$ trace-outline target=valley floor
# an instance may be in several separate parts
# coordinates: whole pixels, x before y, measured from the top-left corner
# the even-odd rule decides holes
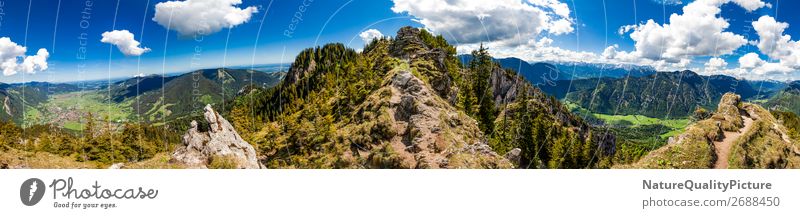
[[[106,118],[113,123],[119,123],[128,121],[132,113],[130,105],[130,102],[116,103],[107,103],[104,99],[105,97],[101,91],[80,91],[54,95],[49,98],[47,102],[37,107],[29,107],[26,111],[25,121],[23,126],[27,126],[39,124],[50,124],[70,130],[75,131],[79,131],[83,129],[84,121],[89,112],[91,113],[95,120],[105,120]]]

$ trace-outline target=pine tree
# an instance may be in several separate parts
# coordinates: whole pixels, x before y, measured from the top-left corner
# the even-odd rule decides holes
[[[472,91],[474,91],[474,95],[478,100],[478,107],[477,118],[480,124],[480,128],[485,133],[490,134],[493,132],[495,115],[495,108],[492,91],[489,84],[492,71],[495,66],[491,56],[489,55],[488,50],[481,44],[479,50],[473,51],[472,54],[473,58],[470,64],[470,69],[473,75],[472,79],[473,79]]]

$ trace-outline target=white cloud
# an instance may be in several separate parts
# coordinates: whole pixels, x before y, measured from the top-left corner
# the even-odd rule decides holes
[[[2,37],[0,40],[0,68],[5,76],[9,76],[17,74],[19,72],[32,74],[38,71],[43,71],[48,69],[47,59],[49,58],[49,52],[45,49],[39,49],[36,55],[30,56],[25,56],[27,49],[26,47],[20,46],[16,43],[12,41],[7,37]]]
[[[617,51],[616,51],[619,47],[619,45],[615,44],[612,46],[610,46],[603,50],[602,56],[606,59],[613,59],[616,57],[617,53]]]
[[[723,18],[718,16],[721,12],[720,7],[724,4],[733,2],[750,12],[769,5],[759,0],[697,0],[683,7],[682,14],[671,14],[668,24],[660,24],[650,19],[646,23],[636,25],[629,36],[635,41],[635,55],[639,57],[654,60],[663,60],[673,63],[678,63],[687,58],[692,58],[696,56],[716,56],[729,54],[748,42],[744,37],[725,30],[729,27],[729,23]],[[622,26],[618,32],[624,33],[632,29],[628,26]]]
[[[706,67],[717,68],[723,68],[727,66],[728,64],[724,59],[716,57],[710,59],[709,60],[705,65]]]
[[[758,0],[733,0],[731,1],[742,7],[749,12],[751,12],[763,7],[766,7],[771,8],[772,6],[771,4],[763,2],[764,1]],[[727,3],[725,1],[719,0],[714,0],[720,2],[722,2],[721,4]]]
[[[103,32],[101,42],[111,44],[116,46],[124,55],[129,56],[139,56],[145,53],[150,51],[150,49],[145,47],[144,48],[140,47],[140,42],[136,41],[133,34],[127,30],[116,30],[108,32]]]
[[[760,58],[758,54],[752,52],[739,57],[739,67],[746,72],[751,72],[756,75],[750,75],[751,77],[756,76],[768,75],[773,74],[786,74],[790,73],[795,70],[779,63],[774,63],[765,61]]]
[[[773,17],[767,16],[762,16],[756,21],[752,23],[753,26],[759,36],[758,45],[759,50],[770,58],[778,60],[787,67],[800,68],[800,42],[796,41],[792,41],[790,35],[784,35],[784,30],[789,27],[789,23],[777,22]]]
[[[559,19],[559,20],[552,22],[549,27],[549,32],[555,35],[559,35],[566,34],[570,33],[574,31],[574,28],[572,27],[572,23],[570,20],[566,19]]]
[[[18,71],[26,73],[33,73],[37,71],[43,71],[48,69],[48,65],[47,60],[49,57],[49,53],[46,49],[42,48],[37,51],[36,55],[32,56],[26,56],[22,64],[20,65]]]
[[[172,30],[176,30],[181,36],[204,35],[209,35],[218,32],[224,28],[230,28],[248,22],[253,14],[258,13],[258,9],[253,6],[242,9],[235,6],[241,4],[243,0],[188,0],[184,1],[169,1],[156,4],[155,8],[156,12],[152,20],[164,27]]]
[[[618,34],[620,35],[624,35],[624,34],[633,30],[638,26],[636,25],[623,25],[625,26],[621,26],[618,30]]]
[[[365,44],[366,44],[372,41],[373,39],[378,38],[382,38],[384,35],[379,31],[375,29],[369,29],[359,34],[359,36]]]
[[[792,41],[790,35],[784,35],[784,30],[789,27],[789,23],[779,22],[769,16],[763,16],[752,23],[759,37],[758,41],[754,42],[759,49],[760,53],[771,59],[777,60],[777,62],[773,62],[762,59],[759,53],[751,52],[741,56],[738,60],[739,64],[738,68],[724,70],[724,74],[734,75],[751,79],[776,79],[780,78],[787,79],[797,79],[797,72],[800,67],[800,42]],[[770,7],[770,5],[765,6]]]
[[[574,31],[572,26],[574,22],[570,15],[570,10],[566,4],[556,0],[503,0],[481,1],[459,0],[394,0],[393,13],[405,13],[416,18],[413,20],[420,23],[427,29],[437,34],[441,34],[453,42],[460,45],[467,44],[474,44],[482,42],[501,42],[508,47],[526,43],[528,39],[537,38],[541,32],[545,32],[556,35],[567,34]]]
[[[762,65],[766,62],[760,59],[759,55],[751,52],[747,54],[740,57],[739,60],[739,64],[741,68],[749,69],[753,69]]]
[[[680,0],[651,0],[654,2],[658,4],[671,5],[680,5],[684,3]]]
[[[727,67],[728,63],[723,59],[718,57],[714,57],[708,60],[708,62],[704,64],[704,70],[705,74],[717,74],[724,73],[724,71]]]

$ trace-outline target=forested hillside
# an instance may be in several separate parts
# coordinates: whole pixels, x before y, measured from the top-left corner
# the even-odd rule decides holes
[[[564,101],[574,102],[582,107],[597,113],[610,114],[631,115],[635,114],[658,118],[689,117],[697,107],[701,107],[713,110],[723,94],[727,92],[734,92],[746,99],[757,95],[758,91],[751,87],[749,83],[727,76],[718,75],[710,76],[702,76],[690,71],[681,71],[679,72],[661,72],[645,77],[615,78],[585,79],[570,81],[558,81],[556,86],[542,87],[547,93],[551,94]]]
[[[195,71],[177,76],[171,76],[163,77],[159,75],[153,75],[145,77],[137,77],[115,83],[111,86],[109,99],[117,104],[131,105],[134,118],[139,118],[146,122],[164,122],[198,115],[200,110],[207,104],[221,104],[225,101],[233,99],[239,92],[250,86],[257,87],[271,87],[277,84],[283,77],[283,73],[267,73],[256,71],[220,68]]]

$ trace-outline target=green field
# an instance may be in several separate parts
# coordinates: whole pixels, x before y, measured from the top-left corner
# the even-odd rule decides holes
[[[572,102],[567,101],[564,104],[568,109],[574,113],[601,120],[605,123],[616,126],[629,127],[640,127],[650,125],[661,125],[669,131],[660,135],[663,138],[667,138],[682,133],[687,125],[688,126],[691,121],[687,118],[677,119],[663,119],[650,117],[642,115],[614,115],[594,113]]]
[[[91,91],[84,91],[82,92],[75,92],[53,95],[48,98],[47,102],[43,103],[36,107],[26,106],[25,122],[28,126],[38,124],[55,124],[70,130],[78,131],[83,129],[83,124],[88,113],[92,113],[94,120],[107,120],[117,123],[125,122],[131,119],[133,115],[132,108],[130,102],[118,103],[108,103],[103,92]]]
[[[64,108],[73,108],[78,109],[84,112],[91,113],[96,117],[105,119],[106,117],[113,122],[123,122],[128,120],[132,113],[130,105],[126,104],[109,103],[105,102],[103,93],[97,92],[78,92],[76,93],[69,93],[58,95],[51,97],[46,105],[49,106],[54,106]]]
[[[23,127],[29,127],[30,125],[37,124],[44,122],[42,113],[38,108],[27,105],[24,105],[25,111],[24,116]]]
[[[649,117],[641,115],[616,115],[598,114],[593,114],[596,118],[600,119],[609,124],[615,125],[630,126],[632,127],[648,125],[662,125],[672,130],[660,136],[665,138],[676,135],[682,133],[685,127],[690,123],[690,119],[662,119]]]
[[[593,114],[598,118],[604,120],[609,123],[616,124],[628,124],[633,126],[646,125],[662,125],[667,126],[671,128],[682,128],[688,125],[690,121],[687,119],[662,119],[649,117],[641,115],[615,115],[597,114]]]
[[[66,121],[63,126],[63,128],[75,131],[80,131],[84,129],[84,125],[82,123],[74,121]]]

